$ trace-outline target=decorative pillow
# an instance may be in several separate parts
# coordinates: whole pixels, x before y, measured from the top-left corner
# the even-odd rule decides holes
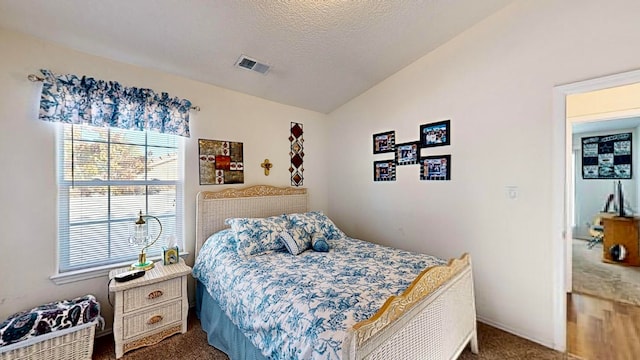
[[[49,303],[32,309],[27,311],[16,313],[0,324],[0,347],[14,343],[26,340],[33,337],[87,323],[91,322],[97,319],[100,325],[104,326],[104,321],[100,315],[100,305],[92,294],[86,296],[70,300]]]
[[[297,255],[303,252],[311,247],[311,238],[304,228],[299,227],[297,228],[292,228],[287,231],[279,232],[279,239],[285,246],[289,252],[293,255]]]
[[[284,215],[280,215],[266,218],[234,218],[226,219],[226,224],[230,225],[232,230],[236,233],[237,250],[240,255],[256,255],[271,251],[284,249],[284,246],[278,238],[279,233],[287,230],[288,224],[288,218]]]
[[[337,228],[333,222],[324,214],[320,211],[313,211],[311,212],[307,212],[303,214],[295,213],[297,214],[289,214],[288,217],[292,228],[301,227],[305,229],[310,234],[319,233],[327,239],[330,240],[334,240],[347,237],[341,230]]]
[[[313,234],[312,238],[312,247],[314,251],[321,252],[328,252],[329,250],[329,245],[325,237],[319,234]]]

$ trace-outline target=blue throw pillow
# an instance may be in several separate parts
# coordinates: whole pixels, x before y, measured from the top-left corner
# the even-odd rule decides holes
[[[311,238],[307,232],[302,228],[291,228],[286,231],[280,232],[278,235],[279,239],[284,245],[287,249],[292,255],[297,255],[303,252],[311,247]]]
[[[312,247],[314,251],[321,252],[328,252],[329,250],[329,245],[325,237],[321,235],[315,234],[312,237]]]

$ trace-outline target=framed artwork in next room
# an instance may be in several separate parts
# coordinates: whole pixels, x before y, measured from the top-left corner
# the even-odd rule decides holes
[[[632,145],[633,141],[632,137],[632,133],[620,133],[616,134],[586,137],[581,137],[582,147],[582,173],[583,179],[632,179],[632,164],[633,152]]]

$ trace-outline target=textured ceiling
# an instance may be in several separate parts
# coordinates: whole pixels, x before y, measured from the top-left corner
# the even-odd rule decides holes
[[[26,33],[92,54],[175,74],[286,104],[328,113],[513,1],[509,0],[351,0],[135,0],[0,0],[0,27]],[[273,66],[267,76],[233,67],[241,53]]]

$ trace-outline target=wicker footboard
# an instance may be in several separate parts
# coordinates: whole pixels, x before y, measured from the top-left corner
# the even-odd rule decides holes
[[[466,254],[460,258],[450,261],[448,265],[429,268],[419,275],[402,295],[390,298],[376,314],[369,319],[356,324],[348,333],[343,350],[343,360],[377,359],[386,360],[428,359],[432,360],[445,359],[456,359],[469,342],[473,352],[478,353],[476,330],[476,318],[470,255]]]
[[[92,322],[78,326],[35,337],[26,341],[21,342],[3,347],[0,347],[0,360],[90,360],[92,357],[95,332],[97,322]]]

